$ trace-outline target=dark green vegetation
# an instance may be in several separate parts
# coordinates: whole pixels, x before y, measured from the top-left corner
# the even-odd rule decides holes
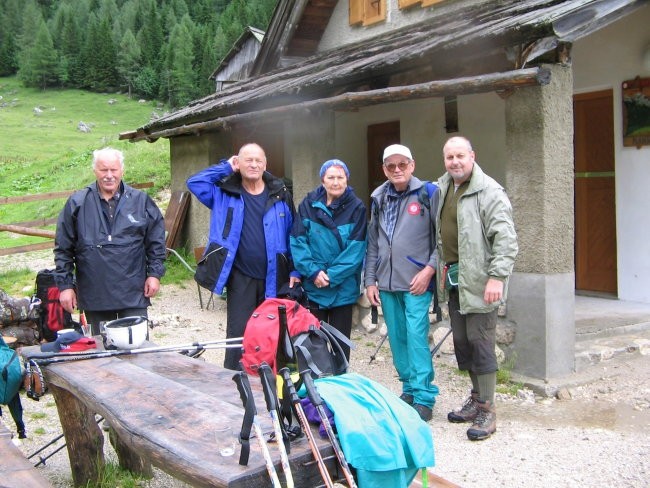
[[[43,89],[57,87],[85,89],[97,92],[123,92],[145,98],[162,100],[170,106],[177,107],[215,91],[209,76],[247,26],[265,30],[278,0],[0,0],[0,76],[17,75],[25,86]]]

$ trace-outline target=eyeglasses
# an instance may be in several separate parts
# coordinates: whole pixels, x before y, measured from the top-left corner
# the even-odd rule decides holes
[[[396,171],[397,168],[401,171],[405,171],[410,163],[410,161],[403,161],[396,164],[392,163],[393,164],[383,164],[386,169],[386,170],[392,173]]]

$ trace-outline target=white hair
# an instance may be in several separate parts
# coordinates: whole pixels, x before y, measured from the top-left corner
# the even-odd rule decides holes
[[[104,148],[93,151],[93,157],[92,168],[95,169],[98,161],[106,158],[110,159],[115,157],[120,163],[122,170],[124,169],[124,157],[123,153],[119,150],[108,147]]]

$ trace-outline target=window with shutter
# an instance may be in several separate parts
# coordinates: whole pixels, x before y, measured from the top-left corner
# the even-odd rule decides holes
[[[349,0],[349,25],[355,25],[363,23],[363,8],[364,0]]]
[[[382,21],[386,19],[386,0],[349,0],[349,25],[370,25]]]
[[[398,5],[399,9],[404,9],[406,8],[411,7],[422,2],[422,0],[398,0]]]
[[[364,5],[364,20],[363,25],[370,25],[382,21],[386,19],[386,0],[365,0]]]

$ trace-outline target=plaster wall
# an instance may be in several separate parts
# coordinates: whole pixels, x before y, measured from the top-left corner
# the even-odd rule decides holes
[[[315,117],[303,118],[298,116],[285,124],[285,159],[290,165],[293,184],[293,197],[296,208],[308,193],[321,183],[319,173],[321,165],[327,160],[336,158],[341,160],[334,148],[334,114],[330,111]]]
[[[640,149],[623,146],[622,94],[621,83],[639,76],[650,77],[650,63],[644,63],[644,55],[650,51],[650,3],[646,5],[633,14],[575,43],[572,50],[574,74],[574,93],[582,93],[612,88],[613,99],[616,188],[616,226],[618,281],[618,299],[650,303],[650,254],[648,250],[650,239],[650,215],[647,210],[650,206],[650,146],[644,146]]]
[[[406,9],[399,9],[397,0],[385,0],[387,9],[386,20],[367,26],[355,25],[349,26],[349,1],[338,1],[329,23],[321,39],[318,50],[323,51],[376,36],[400,27],[416,23],[431,17],[432,13],[442,16],[446,15],[451,18],[459,12],[469,9],[475,4],[482,3],[482,0],[469,0],[449,2],[445,2],[424,8],[419,5]]]
[[[335,151],[337,156],[348,164],[351,172],[350,182],[361,199],[368,202],[367,153],[367,129],[368,125],[400,120],[400,142],[410,148],[416,161],[415,175],[422,179],[435,181],[445,172],[442,154],[442,147],[448,138],[457,135],[464,135],[470,139],[477,154],[477,159],[486,172],[505,186],[505,161],[506,157],[505,136],[505,105],[502,99],[493,93],[463,96],[458,98],[459,126],[460,132],[447,133],[445,127],[444,103],[442,98],[435,98],[379,105],[363,108],[355,112],[340,112],[336,114],[336,136]]]
[[[230,133],[226,132],[204,134],[200,137],[187,136],[170,139],[171,171],[171,182],[172,190],[187,190],[186,183],[187,178],[210,165],[217,163],[224,154],[230,154]],[[191,249],[207,245],[210,211],[192,195],[181,239],[181,243]]]

